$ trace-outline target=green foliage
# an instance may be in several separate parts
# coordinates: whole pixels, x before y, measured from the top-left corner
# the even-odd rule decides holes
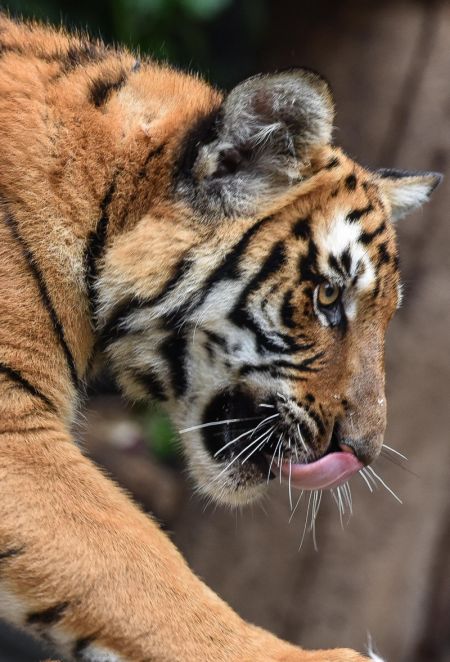
[[[5,4],[12,14],[35,18],[84,30],[88,29],[93,35],[100,36],[109,42],[119,42],[169,62],[174,65],[200,72],[209,77],[218,85],[229,85],[255,71],[257,58],[267,21],[268,0],[97,0],[79,0],[75,2],[68,0],[8,0]]]
[[[177,436],[174,428],[169,418],[161,409],[150,407],[141,411],[137,416],[143,427],[145,435],[145,439],[155,455],[160,459],[164,461],[172,460],[178,452]]]

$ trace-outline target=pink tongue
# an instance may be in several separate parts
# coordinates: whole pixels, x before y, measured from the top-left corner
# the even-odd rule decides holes
[[[305,490],[326,489],[333,488],[347,481],[350,477],[361,469],[363,465],[352,452],[335,452],[326,455],[317,461],[307,464],[292,464],[291,469],[288,462],[283,462],[280,468],[280,472],[283,477],[287,478],[291,477],[291,482],[292,486]]]

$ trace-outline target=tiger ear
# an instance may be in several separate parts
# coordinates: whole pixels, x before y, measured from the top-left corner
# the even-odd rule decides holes
[[[330,143],[334,111],[332,96],[327,83],[318,75],[310,71],[299,69],[270,75],[260,75],[247,79],[232,89],[225,99],[216,119],[213,135],[199,145],[192,171],[193,190],[197,204],[211,215],[232,217],[252,215],[270,205],[276,197],[294,183],[302,179],[302,169],[307,163],[311,148]]]
[[[427,202],[435,188],[439,185],[443,178],[442,174],[434,172],[411,172],[393,169],[379,169],[376,174],[380,177],[380,184],[390,203],[391,209],[392,220],[396,221]]]

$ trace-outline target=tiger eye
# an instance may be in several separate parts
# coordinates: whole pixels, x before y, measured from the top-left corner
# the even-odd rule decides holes
[[[340,288],[336,285],[329,282],[324,282],[319,286],[317,295],[317,299],[319,304],[324,307],[329,307],[336,303],[340,295]]]

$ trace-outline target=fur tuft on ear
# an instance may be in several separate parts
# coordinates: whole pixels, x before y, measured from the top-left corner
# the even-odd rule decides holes
[[[188,192],[194,206],[209,218],[240,217],[261,213],[281,194],[290,186],[302,179],[302,166],[307,165],[312,148],[327,144],[331,139],[334,110],[332,96],[328,85],[319,75],[307,70],[297,69],[270,75],[260,75],[247,79],[235,87],[226,97],[214,123],[214,131],[209,130],[204,140],[199,142],[190,172],[189,182],[185,180],[182,192]]]
[[[442,174],[434,172],[411,172],[393,169],[379,169],[376,174],[380,177],[380,184],[386,195],[390,203],[391,207],[392,220],[396,221],[427,202],[435,188],[439,185],[443,178]]]

